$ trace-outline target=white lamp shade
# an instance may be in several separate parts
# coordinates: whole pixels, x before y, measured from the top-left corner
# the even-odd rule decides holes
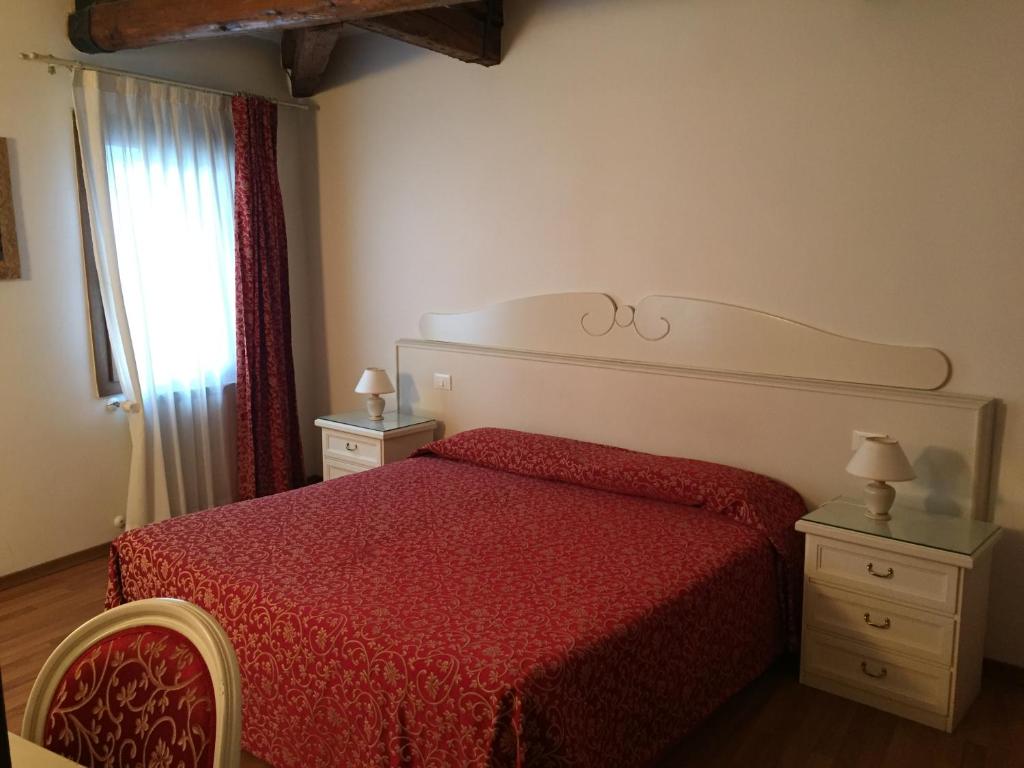
[[[380,368],[367,368],[362,375],[354,391],[361,394],[373,394],[378,395],[396,392],[385,370]]]
[[[872,437],[865,439],[847,466],[845,471],[854,476],[877,481],[902,481],[913,480],[916,475],[898,441],[890,438]]]

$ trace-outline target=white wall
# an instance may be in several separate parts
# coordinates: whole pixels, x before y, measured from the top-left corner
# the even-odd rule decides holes
[[[0,136],[9,137],[23,280],[0,283],[0,576],[106,542],[117,533],[111,521],[124,510],[129,445],[122,416],[107,414],[96,395],[90,357],[72,136],[70,75],[64,72],[50,78],[45,67],[21,62],[16,55],[22,51],[38,51],[65,57],[77,57],[63,35],[72,0],[0,0]],[[281,166],[291,249],[296,365],[311,468],[319,466],[317,435],[312,426],[314,380],[311,376],[307,284],[308,244],[304,211],[310,203],[307,182],[315,183],[315,131],[313,114],[282,110],[280,134]],[[116,67],[213,86],[276,95],[287,95],[277,47],[272,42],[248,38],[165,47],[98,58]]]
[[[393,365],[393,341],[414,334],[423,311],[456,311],[518,296],[565,290],[602,290],[631,303],[652,292],[736,302],[870,340],[938,346],[954,361],[950,390],[994,396],[1004,400],[995,517],[1010,530],[997,555],[988,653],[1024,665],[1024,368],[1024,5],[1017,0],[901,0],[897,2],[789,0],[506,0],[506,61],[490,71],[369,35],[345,38],[332,70],[335,87],[320,97],[319,143],[323,291],[330,297],[316,342],[326,357],[332,408],[358,406],[352,387],[363,365]]]

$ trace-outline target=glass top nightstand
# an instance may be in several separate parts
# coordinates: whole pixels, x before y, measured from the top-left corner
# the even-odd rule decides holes
[[[970,556],[1000,532],[1000,527],[996,524],[965,518],[937,515],[897,504],[892,511],[892,519],[884,521],[873,520],[865,516],[865,507],[852,498],[840,497],[826,503],[804,516],[801,520],[869,535]]]
[[[337,424],[385,433],[433,422],[431,418],[416,416],[410,414],[395,412],[384,413],[382,420],[371,420],[366,412],[362,410],[320,417],[316,422],[333,422]]]
[[[364,410],[326,416],[316,419],[315,425],[321,429],[324,475],[327,481],[369,470],[410,457],[420,448],[433,441],[438,424],[434,419],[393,412],[384,414],[382,420],[371,420]]]

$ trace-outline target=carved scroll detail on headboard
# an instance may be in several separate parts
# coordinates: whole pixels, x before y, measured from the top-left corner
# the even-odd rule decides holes
[[[524,298],[461,314],[426,314],[420,321],[421,337],[430,340],[499,348],[648,363],[675,367],[926,390],[940,389],[950,378],[950,363],[944,354],[936,349],[874,343],[846,337],[757,310],[705,300],[657,295],[646,297],[636,305],[618,305],[609,295],[598,293],[565,293]]]
[[[659,334],[652,336],[645,334],[641,328],[642,318],[638,317],[637,309],[630,305],[615,306],[614,301],[608,297],[612,305],[612,322],[605,330],[598,332],[594,332],[589,329],[586,322],[592,313],[587,312],[580,319],[581,326],[588,335],[595,336],[604,336],[611,332],[615,327],[624,328],[632,327],[641,338],[647,341],[659,341],[667,337],[671,330],[671,325],[667,318],[662,316],[657,319],[663,324],[664,328]],[[645,306],[641,302],[641,310]]]

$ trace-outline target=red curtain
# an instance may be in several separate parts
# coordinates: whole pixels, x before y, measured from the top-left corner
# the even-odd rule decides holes
[[[235,96],[232,103],[235,141],[236,317],[237,358],[237,434],[238,496],[245,500],[302,486],[304,473],[297,412],[291,335],[287,243],[282,199],[277,169],[277,105],[255,97]]]

